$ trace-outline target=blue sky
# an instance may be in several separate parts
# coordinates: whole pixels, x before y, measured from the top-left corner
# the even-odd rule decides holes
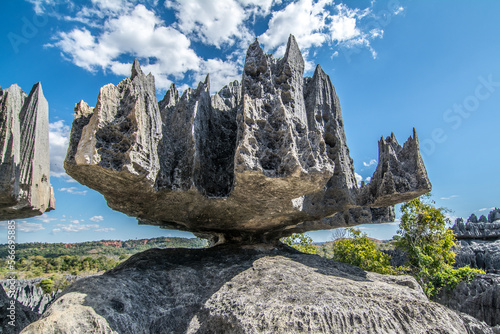
[[[94,107],[100,87],[108,83],[117,84],[130,74],[131,61],[137,56],[144,71],[155,74],[158,97],[162,97],[172,81],[182,89],[194,86],[209,73],[214,92],[230,81],[240,78],[246,47],[257,37],[266,52],[281,56],[289,34],[294,34],[303,53],[310,72],[318,62],[333,81],[341,102],[347,139],[357,175],[364,180],[373,174],[378,156],[377,143],[381,136],[389,136],[393,131],[401,144],[412,134],[412,127],[416,128],[420,139],[422,154],[433,188],[433,198],[438,205],[450,208],[452,217],[467,217],[472,213],[487,214],[490,208],[500,205],[499,191],[500,95],[500,1],[353,1],[307,0],[287,1],[265,0],[223,0],[215,2],[202,0],[178,1],[93,0],[72,2],[64,0],[5,1],[0,12],[0,84],[4,89],[17,82],[28,93],[34,83],[41,81],[50,109],[51,182],[55,190],[56,210],[38,217],[18,221],[18,241],[69,242],[108,239],[129,239],[162,236],[192,236],[188,233],[161,229],[151,226],[138,226],[135,219],[109,209],[102,195],[75,182],[65,175],[62,164],[66,151],[74,104],[82,99]],[[397,223],[361,226],[368,235],[388,240],[397,230]],[[331,231],[310,232],[316,241],[329,240]]]

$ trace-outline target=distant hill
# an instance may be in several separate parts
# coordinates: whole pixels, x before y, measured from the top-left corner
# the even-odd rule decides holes
[[[152,248],[201,248],[207,246],[207,241],[203,239],[195,238],[163,237],[157,237],[159,238],[129,240],[125,241],[115,240],[106,240],[76,243],[40,243],[40,242],[16,244],[16,258],[19,259],[37,255],[46,258],[54,258],[67,255],[70,256],[75,255],[82,256],[103,255],[110,256],[112,255],[119,256],[123,254],[134,254]],[[0,244],[0,258],[5,258],[8,254],[8,244]]]

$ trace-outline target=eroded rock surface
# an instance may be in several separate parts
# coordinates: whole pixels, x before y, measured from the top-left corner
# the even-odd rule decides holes
[[[493,240],[500,239],[500,209],[497,208],[489,212],[488,217],[483,215],[478,219],[476,215],[472,214],[465,224],[462,218],[457,219],[452,229],[458,239],[464,240],[465,239],[488,240]]]
[[[276,59],[264,53],[257,40],[248,47],[241,83],[233,82],[211,97],[209,76],[194,89],[186,89],[181,96],[173,84],[159,104],[155,96],[154,77],[142,73],[138,61],[134,62],[131,76],[116,86],[110,84],[102,87],[94,109],[82,101],[76,105],[69,150],[65,162],[65,169],[74,179],[103,194],[111,208],[138,218],[140,223],[190,231],[222,242],[230,240],[254,242],[272,240],[293,233],[377,221],[393,217],[393,209],[381,209],[413,198],[429,191],[431,187],[421,157],[416,133],[401,147],[393,135],[379,142],[379,165],[370,183],[358,189],[345,135],[339,100],[330,79],[318,64],[312,78],[303,78],[304,62],[294,37],[291,35],[284,58]],[[348,217],[364,217],[359,221]]]
[[[443,289],[435,299],[440,303],[455,310],[466,313],[478,319],[486,322],[491,326],[498,326],[497,328],[500,332],[500,275],[489,274],[477,275],[471,283],[461,282],[455,289]]]
[[[262,244],[243,248],[230,245],[217,246],[207,249],[154,249],[135,255],[114,269],[100,276],[84,278],[71,285],[49,308],[40,320],[27,327],[23,333],[208,333],[397,333],[493,333],[486,324],[429,301],[415,280],[408,276],[390,276],[366,272],[356,267],[322,258],[315,255],[303,254],[283,245],[275,246]]]
[[[43,94],[41,84],[37,83],[33,87],[29,95],[23,92],[20,87],[15,84],[6,89],[0,89],[0,220],[18,219],[32,217],[54,209],[55,200],[52,187],[50,186],[49,135],[48,104]]]

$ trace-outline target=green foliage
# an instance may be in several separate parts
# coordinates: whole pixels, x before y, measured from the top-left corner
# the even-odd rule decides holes
[[[71,244],[27,243],[16,245],[16,257],[15,270],[22,278],[30,278],[43,277],[51,274],[60,273],[83,276],[100,272],[114,268],[118,264],[134,254],[152,248],[172,248],[176,247],[195,248],[200,248],[207,244],[206,240],[201,239],[171,238],[160,238],[120,241],[96,241]],[[8,252],[8,245],[0,245],[0,277],[7,277],[9,270],[6,260]]]
[[[351,238],[344,238],[336,240],[333,244],[333,259],[337,261],[344,262],[353,265],[358,266],[364,270],[376,272],[383,274],[393,274],[395,273],[394,269],[390,266],[388,255],[378,250],[376,245],[364,232],[363,235],[359,229],[350,228],[349,231]]]
[[[455,270],[452,266],[455,261],[455,254],[451,249],[456,245],[455,238],[452,231],[445,227],[450,221],[445,216],[446,209],[435,208],[431,200],[429,204],[423,201],[429,199],[430,195],[425,195],[402,205],[401,210],[403,214],[398,232],[400,238],[395,241],[396,247],[407,254],[409,272],[415,277],[429,297],[435,296],[441,288],[454,286],[464,279],[469,279],[482,271],[466,267]]]
[[[50,278],[45,278],[47,279],[42,279],[39,284],[39,285],[45,294],[49,294],[52,293],[54,285],[54,283],[52,279]]]
[[[318,249],[317,248],[313,243],[313,242],[312,238],[304,234],[296,233],[295,233],[290,236],[281,239],[282,242],[304,253],[312,254],[316,254],[318,253]]]

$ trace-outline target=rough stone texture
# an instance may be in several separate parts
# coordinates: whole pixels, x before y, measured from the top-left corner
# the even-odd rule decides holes
[[[456,251],[455,264],[456,267],[462,267],[468,265],[472,268],[484,269],[488,273],[500,273],[500,239],[495,241],[481,240],[460,240],[459,246]]]
[[[37,320],[40,316],[37,312],[34,312],[27,307],[21,304],[14,299],[7,295],[3,288],[0,288],[0,334],[17,334],[25,327],[31,323]],[[15,317],[14,326],[12,326],[8,323],[13,320],[8,316],[12,313],[9,309],[12,300],[16,301],[15,302]]]
[[[471,283],[462,282],[452,291],[443,289],[435,299],[438,302],[455,310],[466,313],[493,326],[500,325],[500,275],[490,274],[484,275],[477,275]]]
[[[153,249],[136,255],[104,275],[81,279],[68,288],[50,307],[40,320],[27,327],[22,333],[199,333],[296,333],[300,332],[331,333],[492,333],[491,329],[485,324],[429,301],[413,278],[406,276],[391,276],[365,272],[359,268],[325,259],[314,255],[303,254],[283,245],[263,244],[243,247],[227,245],[195,250],[182,249]]]
[[[47,211],[54,209],[55,200],[52,187],[50,187],[49,136],[48,123],[48,104],[43,94],[41,84],[37,83],[33,87],[29,95],[23,92],[20,87],[15,84],[4,90],[0,89],[0,220],[19,219],[40,215]]]
[[[489,213],[488,218],[483,215],[478,219],[476,215],[472,214],[468,219],[465,225],[462,218],[457,219],[452,229],[458,239],[494,240],[500,239],[500,209],[496,208]]]
[[[55,297],[57,293],[49,294],[44,294],[43,290],[37,285],[43,278],[36,278],[34,279],[20,279],[16,280],[16,288],[10,295],[20,303],[38,314],[42,314]],[[8,289],[9,285],[9,280],[2,280],[0,283],[4,289]]]
[[[65,162],[65,169],[74,179],[103,194],[111,208],[138,218],[140,223],[184,230],[211,237],[215,241],[255,242],[272,240],[293,233],[378,221],[393,218],[393,208],[384,208],[428,192],[431,188],[420,154],[416,132],[402,148],[393,136],[379,142],[379,165],[370,183],[358,189],[345,135],[339,100],[330,79],[318,65],[312,78],[303,78],[304,62],[294,37],[291,35],[284,58],[276,59],[264,53],[257,41],[248,47],[241,83],[233,82],[211,97],[209,76],[194,89],[186,89],[181,97],[173,84],[160,102],[156,102],[154,78],[143,74],[137,61],[133,65],[131,78],[123,80],[118,86],[110,85],[102,87],[94,109],[82,101],[76,105],[69,150]]]

